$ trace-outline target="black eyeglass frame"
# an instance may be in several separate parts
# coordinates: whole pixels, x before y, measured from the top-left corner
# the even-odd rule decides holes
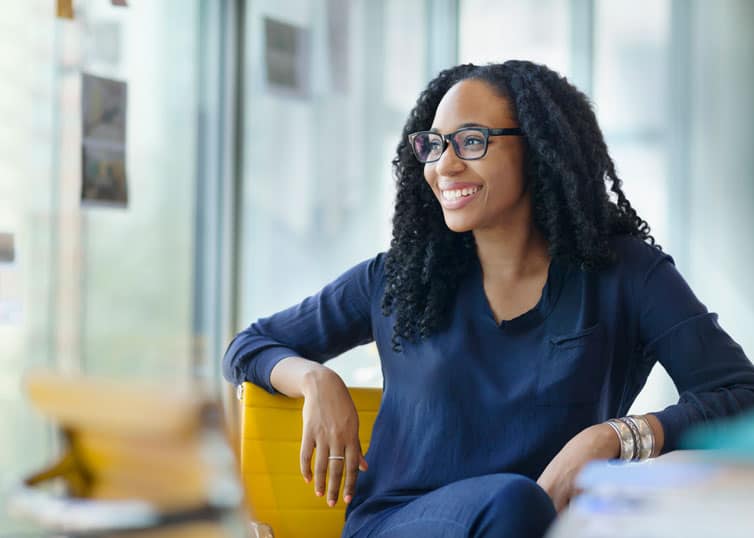
[[[442,156],[447,148],[449,141],[453,147],[456,156],[460,159],[469,161],[481,159],[486,156],[488,148],[488,140],[490,136],[501,136],[524,135],[523,131],[518,127],[512,128],[495,128],[473,127],[464,127],[453,132],[444,135],[434,131],[421,131],[413,133],[408,136],[409,143],[413,153],[418,161],[423,164],[437,162]],[[460,150],[454,136],[461,132],[471,130],[481,132],[484,136],[484,150],[480,156],[467,158],[460,155]],[[440,137],[443,143],[443,148],[439,155],[436,159],[422,161],[415,147],[414,142],[415,138],[422,134],[432,134]]]

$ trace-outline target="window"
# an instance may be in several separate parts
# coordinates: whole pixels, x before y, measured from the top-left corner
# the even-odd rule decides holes
[[[424,2],[377,2],[337,0],[280,3],[269,0],[249,3],[247,9],[243,187],[239,323],[243,326],[303,300],[352,266],[389,248],[394,188],[390,164],[406,118],[424,84],[426,40]],[[370,344],[350,351],[327,364],[339,372],[348,385],[381,386],[381,373],[376,347]]]

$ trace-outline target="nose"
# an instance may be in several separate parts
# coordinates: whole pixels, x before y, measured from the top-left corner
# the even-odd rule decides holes
[[[465,167],[464,161],[458,157],[451,142],[448,142],[440,158],[436,163],[436,167],[437,173],[443,176],[450,176],[455,175],[462,171]]]

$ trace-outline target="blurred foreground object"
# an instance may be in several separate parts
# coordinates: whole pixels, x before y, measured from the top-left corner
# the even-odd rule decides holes
[[[547,535],[548,538],[580,537],[585,538],[609,537],[614,538],[640,537],[644,538],[679,537],[690,538],[716,536],[731,538],[747,538],[752,536],[754,523],[754,457],[745,462],[740,459],[730,460],[717,450],[681,450],[672,452],[658,458],[636,463],[592,462],[585,467],[577,478],[577,486],[585,492],[574,499]]]
[[[242,404],[241,419],[241,470],[248,503],[248,509],[255,521],[269,525],[277,538],[331,538],[340,536],[345,520],[345,504],[342,499],[342,484],[340,497],[335,507],[329,508],[324,497],[315,497],[313,482],[306,485],[300,471],[300,455],[303,399],[295,399],[282,395],[271,395],[263,389],[247,382],[239,387],[238,397]],[[359,415],[359,436],[363,453],[367,453],[373,424],[380,406],[382,389],[348,388]],[[316,462],[316,448],[312,461]],[[266,538],[266,534],[259,534],[259,538]]]
[[[57,0],[56,5],[56,16],[60,18],[74,19],[73,0]]]
[[[693,429],[682,438],[682,445],[689,449],[713,450],[716,457],[726,460],[733,461],[749,462],[754,466],[754,413],[750,412],[730,419],[715,421],[709,424],[704,424]]]
[[[60,428],[64,439],[64,455],[48,468],[28,478],[11,495],[7,506],[11,514],[28,518],[46,529],[77,534],[117,536],[116,531],[129,531],[128,536],[161,538],[246,536],[244,516],[237,511],[242,499],[234,458],[223,433],[221,408],[216,404],[188,391],[171,390],[151,385],[125,384],[91,378],[65,376],[49,372],[35,372],[26,377],[26,389],[33,405]]]

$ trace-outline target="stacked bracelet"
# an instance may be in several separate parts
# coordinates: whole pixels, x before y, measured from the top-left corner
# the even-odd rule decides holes
[[[647,459],[652,455],[654,448],[654,434],[647,420],[640,416],[632,415],[626,417],[608,420],[607,424],[611,426],[618,436],[620,444],[620,459],[624,461],[639,461]]]
[[[620,444],[620,459],[624,461],[629,461],[634,458],[635,446],[633,435],[629,427],[622,421],[618,419],[609,419],[607,422],[614,430],[618,436]]]
[[[648,459],[652,456],[654,449],[654,433],[648,421],[642,416],[631,415],[624,418],[624,420],[632,421],[639,433],[639,442],[641,449],[639,456],[640,460]]]

